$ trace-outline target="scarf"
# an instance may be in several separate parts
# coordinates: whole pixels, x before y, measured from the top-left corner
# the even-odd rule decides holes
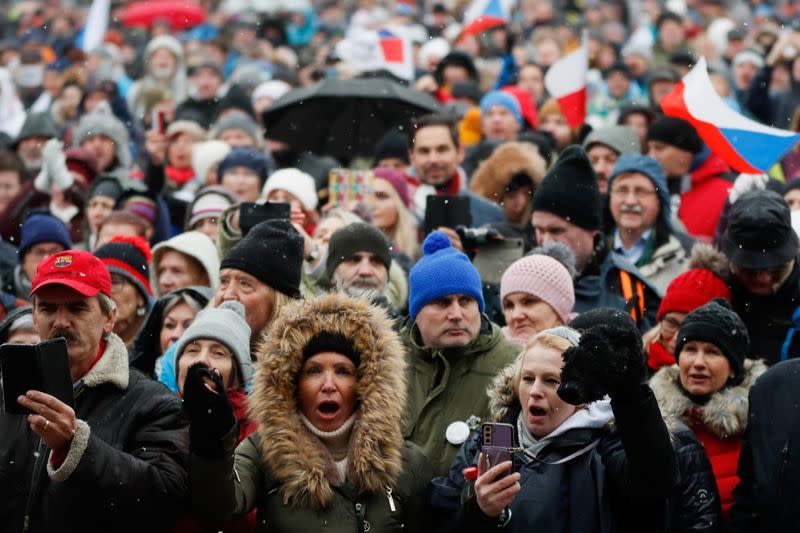
[[[193,167],[179,168],[167,165],[165,168],[165,175],[171,182],[181,186],[193,179],[195,175]]]

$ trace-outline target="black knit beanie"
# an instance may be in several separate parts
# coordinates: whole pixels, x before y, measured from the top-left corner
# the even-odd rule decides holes
[[[301,236],[288,220],[276,220],[263,221],[253,227],[247,235],[231,249],[221,262],[220,269],[233,268],[246,272],[276,290],[294,298],[300,298],[300,283],[304,244]]]
[[[570,321],[569,327],[581,333],[593,327],[602,325],[615,327],[623,329],[638,330],[635,322],[629,313],[616,308],[606,307],[600,307],[580,314]]]
[[[533,211],[542,211],[554,214],[586,230],[600,230],[600,194],[596,175],[583,148],[577,145],[573,145],[566,148],[561,154],[554,165],[545,176],[534,194],[533,203]]]
[[[334,232],[329,240],[326,264],[326,273],[328,278],[332,278],[334,271],[344,260],[359,252],[370,252],[378,256],[388,271],[391,263],[390,243],[383,233],[376,227],[370,224],[360,222],[347,225]]]
[[[317,354],[327,352],[334,352],[348,357],[354,364],[356,368],[359,366],[361,355],[350,340],[340,333],[334,333],[322,331],[310,339],[303,349],[303,361]]]
[[[715,298],[707,304],[700,307],[689,313],[683,321],[679,330],[675,350],[675,356],[677,360],[685,343],[691,341],[703,341],[711,343],[718,347],[728,360],[734,375],[731,383],[735,385],[743,380],[743,364],[749,350],[750,339],[746,326],[727,301],[721,298]]]
[[[664,116],[655,120],[651,125],[648,131],[646,141],[659,141],[685,151],[696,154],[702,151],[704,145],[702,140],[693,126],[688,121],[673,117]]]

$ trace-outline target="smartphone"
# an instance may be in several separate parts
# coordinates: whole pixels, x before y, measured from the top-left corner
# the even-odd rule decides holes
[[[9,414],[31,414],[31,411],[19,404],[16,399],[30,390],[40,391],[55,397],[62,402],[74,409],[74,400],[66,340],[61,337],[34,345],[14,344],[5,344],[0,347],[0,377],[2,378],[4,411]]]
[[[239,223],[243,236],[247,234],[254,226],[263,221],[281,219],[290,220],[291,214],[291,207],[289,203],[283,202],[267,202],[262,204],[251,202],[243,202],[240,206],[240,218]]]
[[[151,130],[156,131],[161,134],[166,134],[166,115],[164,111],[159,111],[155,109],[151,111]]]
[[[513,457],[511,449],[515,447],[514,428],[511,424],[501,423],[484,423],[481,428],[481,450],[483,454],[484,463],[483,468],[484,472],[496,465],[508,461],[513,461]],[[500,479],[510,474],[514,471],[513,465],[512,468],[500,475],[497,479]]]
[[[328,203],[332,205],[342,205],[346,206],[353,202],[363,202],[368,204],[372,203],[374,195],[374,174],[368,170],[360,170],[340,168],[336,168],[331,170],[329,174],[328,191]]]
[[[472,221],[470,207],[470,199],[466,196],[447,196],[429,195],[426,200],[426,204],[424,222],[425,235],[439,227],[446,227],[454,229],[458,226],[462,226],[471,227]]]

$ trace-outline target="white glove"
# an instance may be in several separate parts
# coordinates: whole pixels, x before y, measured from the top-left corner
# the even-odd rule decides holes
[[[74,180],[66,165],[66,158],[63,143],[57,139],[54,138],[47,141],[44,146],[42,151],[43,169],[47,171],[51,182],[59,190],[64,191],[72,185]]]

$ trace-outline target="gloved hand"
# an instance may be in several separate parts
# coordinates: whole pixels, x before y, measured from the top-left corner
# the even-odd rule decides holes
[[[638,331],[633,328],[624,328],[616,326],[600,325],[588,329],[582,336],[578,346],[567,349],[563,355],[564,362],[558,394],[566,402],[575,405],[587,403],[601,399],[607,394],[613,399],[623,400],[633,397],[641,390],[640,386],[643,374],[643,354],[641,337]]]
[[[184,410],[190,422],[190,446],[193,453],[205,457],[221,457],[224,453],[222,438],[233,428],[236,423],[232,407],[227,397],[221,376],[202,363],[196,363],[188,369],[183,388],[183,400]],[[214,390],[209,388],[212,383]]]
[[[51,182],[58,190],[63,191],[70,187],[73,184],[74,180],[66,165],[66,157],[63,143],[57,139],[54,138],[47,141],[42,150],[43,169],[47,171]]]

